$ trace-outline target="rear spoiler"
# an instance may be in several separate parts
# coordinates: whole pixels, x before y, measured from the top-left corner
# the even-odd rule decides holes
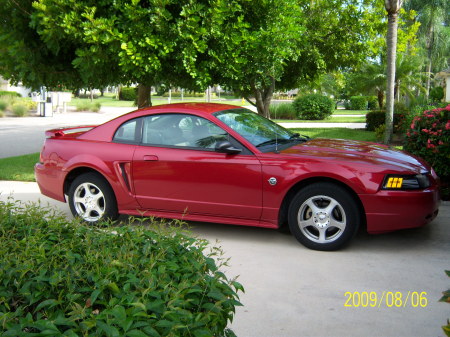
[[[69,134],[84,132],[88,131],[96,127],[98,125],[91,125],[89,126],[81,126],[64,128],[54,129],[45,131],[45,134],[46,138],[62,137]]]

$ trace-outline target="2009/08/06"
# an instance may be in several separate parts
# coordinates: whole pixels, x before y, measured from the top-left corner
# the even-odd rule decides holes
[[[415,308],[420,307],[424,308],[428,305],[427,292],[409,291],[405,293],[399,291],[395,292],[391,291],[384,291],[380,294],[374,291],[369,292],[365,291],[361,292],[356,291],[354,292],[345,292],[344,295],[346,299],[343,307],[375,307],[380,308],[381,306],[392,307],[405,307],[409,305]]]

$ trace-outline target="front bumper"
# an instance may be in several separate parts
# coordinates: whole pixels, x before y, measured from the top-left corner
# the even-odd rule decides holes
[[[367,194],[359,195],[365,209],[367,224],[367,231],[374,234],[403,229],[420,227],[425,225],[432,221],[437,215],[440,202],[440,197],[438,187],[433,187],[428,189],[417,191],[392,191],[382,190],[375,194]]]

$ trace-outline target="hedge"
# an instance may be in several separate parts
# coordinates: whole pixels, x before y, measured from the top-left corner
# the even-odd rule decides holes
[[[309,94],[311,95],[300,96],[295,99],[292,103],[299,119],[304,120],[322,120],[328,117],[333,113],[335,105],[334,101],[326,96],[318,94]]]
[[[244,290],[236,280],[230,280],[218,269],[225,264],[220,247],[210,247],[206,240],[193,238],[180,229],[168,229],[151,221],[150,227],[133,224],[114,226],[102,223],[99,228],[68,220],[51,209],[29,204],[25,206],[9,200],[0,204],[0,336],[127,336],[131,337],[150,336],[234,336],[233,332],[225,327],[234,317],[235,306],[239,305],[237,292]]]
[[[373,131],[383,125],[385,125],[386,114],[386,110],[376,110],[366,113],[366,131]],[[396,112],[394,115],[394,132],[397,132],[401,130],[405,122],[405,114]]]
[[[22,97],[22,95],[21,94],[14,91],[0,91],[0,96],[7,96]]]
[[[122,87],[119,92],[119,100],[134,101],[138,100],[137,99],[137,88],[133,87]]]

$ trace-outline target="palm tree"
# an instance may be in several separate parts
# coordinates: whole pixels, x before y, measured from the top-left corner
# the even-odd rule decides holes
[[[386,117],[384,143],[387,144],[391,142],[393,133],[393,123],[394,101],[395,75],[396,57],[397,36],[398,18],[399,12],[404,0],[385,0],[385,6],[388,16],[387,50],[387,82],[386,105]]]
[[[358,94],[363,93],[371,95],[375,93],[377,97],[378,101],[378,105],[380,109],[383,107],[385,93],[386,87],[386,65],[382,63],[378,62],[368,62],[361,67],[361,70],[351,76],[349,80],[352,91],[350,94]]]
[[[433,72],[441,70],[448,66],[448,60],[450,49],[450,40],[449,23],[450,17],[449,13],[450,7],[448,0],[409,0],[404,6],[409,10],[415,10],[418,16],[414,19],[421,23],[419,30],[419,41],[423,46],[426,51],[427,62],[426,69],[427,74],[426,87],[426,94],[428,98],[430,87],[431,78]]]

